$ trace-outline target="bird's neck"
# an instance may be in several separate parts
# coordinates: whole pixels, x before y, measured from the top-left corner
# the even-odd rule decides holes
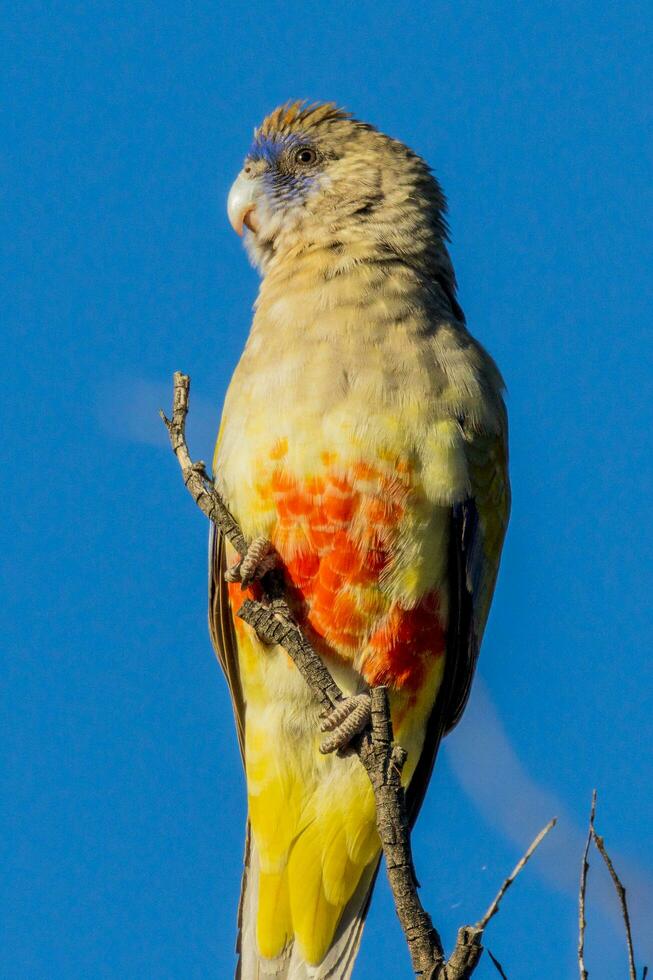
[[[257,298],[254,331],[261,323],[287,331],[289,323],[304,332],[316,329],[323,335],[326,327],[336,335],[364,328],[388,330],[394,322],[405,323],[407,318],[414,319],[417,329],[432,329],[441,320],[462,320],[462,314],[455,300],[455,281],[445,242],[416,237],[398,242],[388,234],[381,240],[376,237],[353,237],[345,232],[336,230],[318,242],[300,243],[276,254],[269,264]]]

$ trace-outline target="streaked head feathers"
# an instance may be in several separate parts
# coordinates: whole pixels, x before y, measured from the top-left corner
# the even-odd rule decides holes
[[[332,102],[325,103],[315,102],[310,103],[304,100],[286,102],[272,111],[255,131],[255,138],[260,135],[269,136],[276,134],[281,135],[299,130],[307,132],[324,122],[333,120],[350,119],[352,115]]]
[[[451,295],[455,290],[452,267],[446,250],[447,230],[445,220],[446,203],[439,185],[424,160],[404,144],[356,118],[333,102],[317,103],[290,101],[274,109],[254,132],[254,140],[246,156],[242,170],[230,193],[228,208],[230,220],[239,233],[246,227],[245,244],[255,265],[266,275],[273,266],[302,250],[339,247],[344,244],[390,252],[446,284]]]

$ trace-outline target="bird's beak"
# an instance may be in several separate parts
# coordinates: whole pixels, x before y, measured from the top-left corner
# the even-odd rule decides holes
[[[227,204],[227,211],[230,223],[238,235],[242,235],[244,225],[254,232],[258,228],[255,215],[258,188],[256,178],[252,178],[241,172],[236,179],[229,192]]]

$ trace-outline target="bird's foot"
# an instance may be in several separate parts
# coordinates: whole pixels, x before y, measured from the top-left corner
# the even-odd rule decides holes
[[[259,579],[276,566],[276,557],[271,542],[263,536],[258,536],[250,544],[245,555],[227,569],[224,576],[226,581],[231,583],[240,582],[243,589],[247,588],[255,579]]]
[[[320,752],[324,754],[344,750],[355,736],[361,733],[370,721],[371,715],[371,697],[367,692],[345,698],[334,709],[326,714],[321,725],[322,732],[332,732],[320,745]]]

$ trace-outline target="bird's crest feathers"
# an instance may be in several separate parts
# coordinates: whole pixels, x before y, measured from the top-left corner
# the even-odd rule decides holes
[[[346,120],[352,118],[351,114],[338,106],[333,102],[323,103],[304,100],[286,102],[272,111],[255,131],[255,138],[262,136],[283,135],[289,134],[298,130],[307,131],[328,120]]]

